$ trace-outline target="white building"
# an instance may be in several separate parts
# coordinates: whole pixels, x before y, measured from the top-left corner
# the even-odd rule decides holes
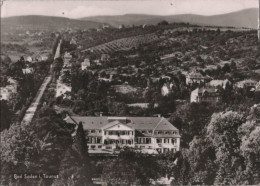
[[[146,153],[151,153],[155,154],[169,152],[175,152],[180,150],[180,139],[179,130],[172,125],[168,120],[163,117],[102,117],[104,116],[96,117],[87,117],[75,116],[69,117],[69,115],[65,120],[67,123],[71,123],[77,125],[81,121],[84,129],[87,135],[86,137],[88,141],[87,143],[90,153],[97,153],[102,152],[113,153],[115,149],[119,149],[125,146],[131,147],[142,152]]]
[[[247,80],[240,81],[235,84],[236,87],[239,88],[252,88],[256,86],[258,82],[254,80],[251,79],[247,79]]]
[[[222,97],[220,92],[217,88],[211,87],[205,87],[200,88],[197,88],[191,92],[190,100],[191,104],[193,102],[206,102],[215,104],[221,102],[222,102]]]
[[[23,74],[32,74],[34,71],[34,69],[32,68],[27,67],[27,68],[22,69]]]
[[[222,87],[224,90],[228,84],[231,85],[231,82],[227,79],[224,80],[211,80],[208,84],[207,82],[207,86],[214,87]]]
[[[190,73],[186,76],[186,85],[190,85],[195,83],[202,84],[200,83],[204,83],[209,80],[210,80],[210,77],[206,76],[201,76],[203,75],[197,72],[192,72]]]
[[[85,61],[81,63],[81,69],[84,70],[88,68],[89,66],[90,68],[90,62],[89,58],[85,58],[84,60]]]
[[[65,98],[69,98],[66,93],[70,93],[72,88],[70,87],[72,86],[66,85],[67,84],[60,82],[58,79],[57,81],[56,89],[56,93],[55,97],[58,97],[62,95],[64,99]]]
[[[172,83],[168,84],[170,83],[164,83],[164,84],[161,89],[161,92],[162,96],[166,96],[171,92],[173,84]]]

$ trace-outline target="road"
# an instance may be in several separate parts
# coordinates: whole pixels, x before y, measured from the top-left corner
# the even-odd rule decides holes
[[[28,108],[22,121],[22,124],[29,124],[32,120],[32,119],[34,116],[41,99],[47,86],[50,82],[52,78],[51,76],[47,76],[44,80],[35,97],[29,108]]]
[[[29,108],[28,108],[22,121],[22,124],[29,124],[32,120],[34,116],[39,105],[41,99],[47,86],[50,82],[52,78],[51,76],[46,76],[44,80],[35,97]],[[54,59],[60,57],[60,49],[61,41],[60,41],[57,47]]]

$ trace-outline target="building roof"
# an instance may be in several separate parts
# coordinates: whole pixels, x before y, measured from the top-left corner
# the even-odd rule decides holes
[[[99,117],[79,116],[73,116],[65,118],[66,123],[77,123],[82,122],[84,130],[99,129],[103,129],[107,124],[111,125],[111,123],[115,124],[114,121],[119,121],[122,123],[124,123],[130,127],[134,128],[136,130],[171,130],[178,131],[178,129],[171,124],[168,120],[163,117],[111,117],[103,116]]]
[[[213,94],[218,93],[218,89],[213,87],[204,87],[200,88],[197,88],[191,92],[195,92],[193,93],[197,92],[195,93],[200,94],[204,95],[205,92],[206,94],[206,92],[210,94]]]
[[[213,86],[218,87],[216,86],[226,87],[226,84],[229,83],[230,83],[230,81],[226,79],[224,80],[211,80],[208,84],[209,86]]]

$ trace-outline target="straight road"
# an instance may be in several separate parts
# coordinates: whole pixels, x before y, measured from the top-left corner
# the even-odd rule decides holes
[[[52,78],[51,76],[47,76],[44,80],[35,97],[29,108],[28,108],[22,121],[22,124],[29,124],[32,120],[32,119],[34,116],[41,99],[47,86],[50,82]]]

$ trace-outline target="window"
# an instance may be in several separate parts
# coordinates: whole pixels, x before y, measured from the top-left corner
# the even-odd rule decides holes
[[[152,130],[150,130],[147,132],[151,134],[152,132]]]
[[[95,130],[91,130],[90,133],[95,133]]]
[[[102,133],[102,130],[99,130],[99,133]]]
[[[142,131],[142,134],[146,133],[144,132],[146,131]]]
[[[162,143],[162,139],[159,138],[157,139],[156,140],[157,143]]]
[[[102,145],[99,145],[98,148],[102,148]]]
[[[91,149],[94,149],[95,147],[95,145],[91,145]]]

